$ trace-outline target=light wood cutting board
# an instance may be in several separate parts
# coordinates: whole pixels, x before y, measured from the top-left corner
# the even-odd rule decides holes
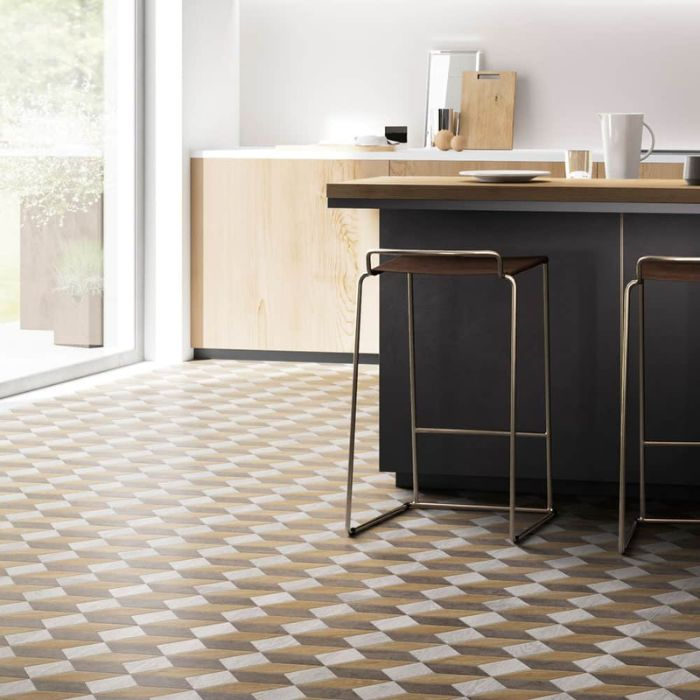
[[[463,72],[460,124],[460,133],[466,137],[466,149],[513,149],[513,139],[516,72],[508,71],[497,72],[493,71]]]

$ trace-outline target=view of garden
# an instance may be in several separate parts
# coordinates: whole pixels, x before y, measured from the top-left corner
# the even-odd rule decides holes
[[[60,270],[61,259],[70,258],[75,271],[75,256],[69,249],[82,213],[93,210],[102,197],[103,85],[103,0],[0,0],[0,66],[0,256],[0,324],[20,321],[20,294],[33,283],[31,266],[20,275],[20,237],[36,232],[56,238],[55,244],[48,247],[36,241],[27,246],[34,256],[42,247],[55,258],[36,268],[36,283],[46,283],[46,275],[65,276],[68,272]],[[89,274],[94,276],[94,253]],[[101,246],[101,231],[96,231],[97,239]],[[85,236],[84,224],[79,235]],[[84,240],[77,243],[84,248]]]

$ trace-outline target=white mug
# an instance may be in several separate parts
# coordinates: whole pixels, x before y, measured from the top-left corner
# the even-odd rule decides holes
[[[602,134],[605,166],[607,179],[635,179],[640,177],[640,163],[650,156],[655,146],[655,138],[651,129],[644,121],[644,115],[636,113],[603,113],[598,115],[600,119]],[[643,127],[647,129],[651,137],[651,147],[640,157],[642,134]]]

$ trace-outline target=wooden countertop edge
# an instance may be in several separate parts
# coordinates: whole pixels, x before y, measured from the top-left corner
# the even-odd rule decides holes
[[[449,178],[381,177],[337,183],[328,183],[326,196],[331,199],[465,201],[501,201],[635,203],[700,204],[700,187],[689,186],[682,180],[605,180],[571,181],[555,179],[538,181],[530,183],[507,183],[491,184],[458,177]]]

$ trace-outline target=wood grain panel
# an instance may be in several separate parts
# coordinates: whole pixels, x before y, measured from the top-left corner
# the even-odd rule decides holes
[[[388,161],[267,159],[263,160],[223,159],[192,159],[192,346],[207,348],[328,352],[350,352],[353,344],[356,283],[362,269],[366,250],[378,246],[378,211],[327,209],[325,184],[388,174]],[[365,316],[362,350],[369,353],[378,351],[378,291],[371,281],[366,285]]]
[[[700,204],[700,188],[689,186],[682,180],[654,179],[622,180],[592,179],[588,180],[544,179],[528,183],[482,183],[467,177],[379,177],[338,184],[329,184],[327,190],[328,198],[347,199],[370,199],[480,201],[582,202]]]
[[[683,163],[653,163],[641,162],[640,179],[681,179],[683,172]],[[605,178],[605,166],[603,162],[594,163],[594,177],[599,178]]]
[[[466,149],[512,149],[513,141],[516,73],[511,71],[498,72],[494,71],[465,71],[463,75],[460,121],[460,134],[466,138]]]
[[[423,160],[407,161],[391,160],[390,165],[390,176],[457,176],[459,171],[468,170],[491,169],[528,170],[541,170],[550,171],[553,177],[565,177],[564,162],[523,162],[501,161],[427,161]]]
[[[669,179],[673,180],[682,179],[683,173],[683,163],[649,163],[645,162],[641,164],[640,178],[645,179]]]

